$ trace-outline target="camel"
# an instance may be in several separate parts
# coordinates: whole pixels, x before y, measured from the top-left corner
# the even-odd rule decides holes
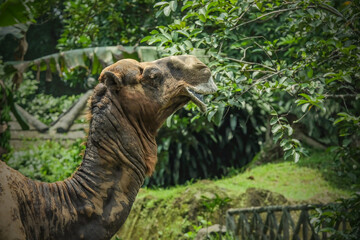
[[[140,62],[129,59],[123,59],[103,69],[98,84],[89,100],[90,120],[89,131],[82,163],[69,179],[52,183],[33,181],[0,161],[0,239],[8,240],[37,239],[110,239],[124,223],[146,175],[151,175],[154,170],[157,159],[157,146],[155,140],[156,133],[168,116],[185,105],[190,100],[200,107],[201,112],[206,110],[202,95],[214,93],[217,89],[212,79],[210,69],[195,57],[190,55],[182,55],[163,58],[152,62]]]

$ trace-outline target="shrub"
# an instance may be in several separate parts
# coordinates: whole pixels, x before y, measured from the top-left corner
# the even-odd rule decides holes
[[[85,148],[86,147],[81,144],[82,140],[78,140],[73,143],[61,143],[54,141],[47,141],[37,146],[33,144],[29,149],[22,151],[18,151],[11,154],[6,164],[19,171],[26,176],[41,181],[52,182],[62,180],[70,176],[75,170],[82,160],[82,154]]]

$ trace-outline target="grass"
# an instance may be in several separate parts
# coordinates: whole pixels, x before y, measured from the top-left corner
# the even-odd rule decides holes
[[[297,201],[307,200],[322,194],[329,194],[335,196],[348,196],[352,193],[345,180],[338,177],[331,164],[331,156],[327,153],[314,152],[308,157],[302,159],[297,163],[287,161],[279,160],[275,162],[253,167],[244,172],[232,177],[226,177],[222,179],[214,181],[199,181],[193,184],[194,187],[199,187],[204,189],[216,186],[225,189],[231,195],[243,193],[249,188],[259,188],[282,194],[289,199]],[[143,189],[138,197],[142,197],[142,194],[147,195],[152,195],[159,199],[172,198],[179,195],[189,187],[186,186],[179,186],[166,189]]]
[[[302,167],[296,163],[288,162],[281,162],[277,163],[272,163],[260,166],[245,172],[234,177],[222,180],[216,182],[217,185],[224,188],[230,189],[236,192],[245,192],[247,188],[260,188],[279,193],[283,195],[288,199],[300,201],[309,199],[314,197],[320,193],[332,193],[340,196],[342,195],[347,196],[350,194],[346,191],[333,187],[326,181],[318,170],[306,167]]]
[[[339,188],[344,189],[348,191],[352,191],[352,188],[354,184],[354,179],[351,179],[350,176],[340,171],[343,171],[342,166],[339,166],[339,163],[334,163],[334,157],[332,153],[327,151],[326,152],[320,151],[313,151],[310,156],[302,159],[298,164],[299,167],[305,167],[313,169],[316,169],[317,172],[321,173],[322,177],[334,188]]]
[[[211,195],[217,194],[222,198],[229,197],[231,200],[225,209],[219,210],[208,219],[213,224],[224,218],[224,211],[229,208],[238,208],[250,206],[254,203],[258,202],[261,206],[266,205],[315,203],[323,203],[332,202],[341,197],[349,197],[352,192],[344,185],[346,181],[340,180],[332,164],[330,154],[325,152],[314,152],[309,158],[304,158],[298,163],[280,160],[275,162],[251,167],[245,171],[219,180],[202,180],[186,185],[162,189],[154,189],[144,188],[140,190],[129,217],[118,234],[124,239],[164,239],[190,239],[185,235],[190,232],[195,233],[201,218],[209,215],[202,206],[203,195],[211,198]],[[253,198],[258,201],[251,201]]]

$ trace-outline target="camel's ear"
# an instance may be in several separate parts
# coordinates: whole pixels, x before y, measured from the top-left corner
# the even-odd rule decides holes
[[[105,71],[103,77],[104,78],[103,81],[104,83],[109,89],[114,90],[118,90],[123,86],[123,82],[121,78],[120,78],[114,73],[110,71]]]

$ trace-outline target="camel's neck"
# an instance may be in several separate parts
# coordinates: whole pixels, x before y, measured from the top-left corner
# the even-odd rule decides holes
[[[63,181],[49,184],[43,183],[36,184],[36,191],[50,201],[41,203],[38,210],[55,208],[57,217],[48,216],[41,224],[52,222],[48,225],[60,227],[50,231],[68,239],[108,239],[114,234],[126,220],[139,189],[144,181],[146,169],[146,160],[156,157],[156,146],[154,138],[146,133],[141,125],[130,121],[124,114],[119,103],[112,102],[108,97],[96,104],[92,104],[92,115],[86,151],[81,165],[72,177]]]

